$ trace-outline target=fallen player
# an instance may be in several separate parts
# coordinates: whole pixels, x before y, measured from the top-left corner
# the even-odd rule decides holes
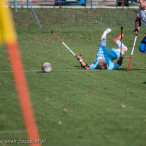
[[[76,57],[79,61],[81,65],[84,69],[98,69],[103,70],[107,69],[108,70],[112,70],[116,69],[122,65],[123,60],[124,56],[123,56],[127,50],[127,47],[122,43],[121,42],[121,37],[122,35],[123,38],[124,34],[120,35],[112,41],[117,44],[118,48],[118,49],[113,48],[112,50],[107,50],[106,43],[106,35],[111,32],[111,29],[109,28],[105,30],[101,38],[100,46],[99,47],[97,52],[97,56],[93,64],[89,65],[86,64],[82,59],[81,55],[77,55]],[[118,63],[113,63],[113,60],[117,59],[118,58],[119,58],[117,62]],[[120,50],[122,47],[122,53],[120,56]]]

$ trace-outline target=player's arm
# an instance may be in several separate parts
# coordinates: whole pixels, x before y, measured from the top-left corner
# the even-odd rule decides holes
[[[85,69],[89,69],[88,63],[87,65],[83,60],[82,61],[81,55],[77,55],[76,57],[80,63],[83,68]]]
[[[135,23],[136,25],[136,27],[133,32],[136,34],[138,34],[139,29],[141,25],[141,17],[140,19],[137,15]]]

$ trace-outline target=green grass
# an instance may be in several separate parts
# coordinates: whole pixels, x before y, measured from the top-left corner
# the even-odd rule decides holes
[[[123,42],[129,49],[125,56],[123,64],[118,70],[109,71],[89,70],[85,70],[81,68],[79,63],[72,55],[51,33],[37,34],[19,34],[18,38],[22,59],[33,105],[35,115],[41,139],[48,139],[44,146],[146,146],[146,102],[145,98],[146,92],[146,56],[138,51],[139,44],[143,37],[143,31],[139,34],[129,72],[126,72],[134,39],[134,36],[131,29],[124,29],[125,37],[123,38]],[[5,139],[14,139],[19,140],[20,138],[25,139],[27,138],[18,100],[13,79],[5,46],[2,45],[0,53],[1,60],[0,79],[0,130],[0,140]],[[83,58],[88,64],[93,63],[102,33],[105,28],[103,28],[97,31],[72,31],[68,32],[62,31],[55,32],[75,53],[83,53]],[[107,37],[107,47],[110,49],[117,46],[111,41],[119,34],[120,30],[114,29]],[[48,60],[53,66],[51,73],[42,73],[41,69],[41,65]],[[15,146],[20,146],[20,144],[16,142]],[[123,104],[127,107],[122,107]],[[13,144],[6,144],[9,146]],[[25,146],[26,144],[21,144]]]

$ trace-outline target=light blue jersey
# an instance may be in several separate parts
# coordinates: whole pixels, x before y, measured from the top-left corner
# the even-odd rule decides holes
[[[117,63],[113,63],[112,61],[120,57],[120,49],[116,49],[114,48],[111,50],[107,50],[107,47],[105,46],[99,46],[99,48],[97,52],[97,57],[94,62],[94,64],[91,64],[89,67],[89,69],[99,69],[98,63],[99,63],[101,59],[105,60],[105,61],[107,65],[107,69],[109,70],[113,70],[121,66]]]

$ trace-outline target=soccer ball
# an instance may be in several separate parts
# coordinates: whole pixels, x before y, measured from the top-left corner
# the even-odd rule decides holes
[[[42,68],[43,72],[50,72],[52,70],[52,66],[49,62],[45,62],[44,64],[43,62]]]

